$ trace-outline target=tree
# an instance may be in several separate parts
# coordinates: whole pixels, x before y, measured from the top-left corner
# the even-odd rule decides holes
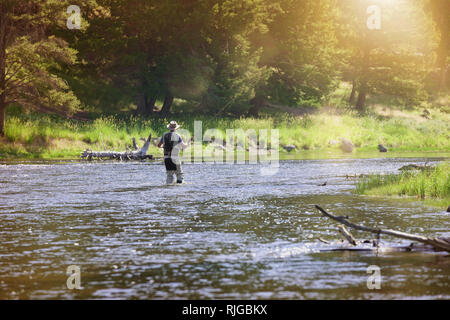
[[[196,46],[196,39],[203,17],[195,14],[199,6],[203,6],[202,2],[191,1],[121,0],[98,0],[105,14],[93,15],[89,22],[89,28],[85,33],[71,42],[79,52],[80,59],[87,62],[74,70],[76,74],[80,67],[83,72],[73,81],[77,86],[83,83],[86,77],[95,77],[112,91],[112,87],[119,89],[123,94],[119,102],[131,102],[137,106],[136,113],[142,115],[157,115],[155,104],[157,100],[165,100],[162,108],[158,115],[164,117],[168,115],[175,96],[192,99],[204,86],[201,75],[204,71],[199,57],[195,55],[192,48]],[[90,99],[86,101],[101,106],[101,101]],[[105,92],[105,99],[109,97]]]
[[[62,64],[73,64],[76,59],[76,52],[68,46],[67,42],[53,35],[54,28],[66,27],[67,15],[66,11],[69,5],[69,1],[50,0],[45,1],[9,0],[0,0],[0,135],[5,135],[5,118],[7,106],[13,103],[19,104],[27,108],[46,112],[50,111],[65,115],[79,107],[79,102],[67,84],[58,74],[58,70]]]
[[[346,56],[343,70],[348,80],[352,81],[353,87],[350,103],[356,102],[356,110],[364,111],[366,106],[366,99],[368,94],[385,94],[393,96],[406,102],[413,103],[427,97],[424,87],[425,79],[432,68],[434,37],[428,18],[421,5],[420,1],[400,1],[396,2],[374,1],[381,9],[381,29],[370,30],[367,26],[368,15],[367,10],[368,4],[357,0],[344,0],[339,3],[341,11],[338,35],[340,46],[346,51]]]
[[[266,85],[258,89],[258,96],[281,104],[292,105],[317,104],[323,96],[329,92],[337,75],[336,61],[339,61],[334,25],[336,13],[336,1],[324,0],[307,0],[303,1],[291,0],[282,0],[280,4],[280,12],[268,26],[269,31],[258,39],[258,43],[265,49],[260,62],[273,71]]]
[[[206,112],[216,113],[242,110],[254,95],[255,89],[268,75],[266,68],[258,65],[261,49],[253,47],[249,37],[254,33],[266,28],[265,23],[270,14],[267,0],[250,1],[232,0],[223,1],[211,0],[202,1],[110,0],[98,0],[99,4],[107,10],[109,14],[99,17],[94,17],[87,32],[75,41],[75,47],[80,53],[80,58],[87,62],[86,69],[96,73],[104,80],[108,79],[133,99],[137,107],[136,112],[143,115],[156,115],[154,103],[158,100],[164,100],[163,105],[158,115],[164,118],[168,115],[175,97],[187,100]]]
[[[262,52],[261,46],[256,45],[252,40],[256,35],[267,33],[268,25],[279,11],[277,1],[258,0],[256,1],[228,0],[226,1],[209,1],[211,9],[205,13],[205,23],[201,31],[200,45],[196,50],[202,58],[207,69],[212,71],[207,88],[202,97],[199,105],[200,111],[218,114],[232,113],[237,114],[244,114],[251,106],[249,102],[255,97],[256,89],[266,82],[270,74],[270,69],[260,63]]]

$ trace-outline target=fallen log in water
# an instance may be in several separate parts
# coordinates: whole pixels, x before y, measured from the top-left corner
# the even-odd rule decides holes
[[[147,155],[147,151],[151,142],[151,133],[141,149],[133,151],[118,152],[116,151],[100,151],[84,150],[81,154],[81,158],[85,160],[92,160],[96,158],[100,160],[105,159],[125,161],[132,160],[138,160],[153,159],[153,155]],[[135,138],[133,138],[133,146],[136,150],[138,148],[136,142]]]
[[[327,212],[319,206],[315,205],[316,209],[317,209],[325,216],[329,218],[339,222],[349,227],[354,229],[371,233],[377,234],[378,238],[382,234],[384,234],[399,238],[410,240],[422,243],[424,245],[432,248],[437,251],[445,251],[450,252],[450,238],[431,238],[419,235],[410,234],[398,231],[385,229],[379,229],[363,226],[357,225],[350,222],[347,217],[335,216]],[[416,245],[412,244],[407,247],[399,247],[396,249],[403,249],[410,248],[410,250],[402,250],[405,251],[411,251],[412,247],[417,248],[421,247]],[[367,248],[362,248],[363,251],[367,251]],[[392,249],[395,251],[395,247]],[[377,249],[371,249],[374,250],[379,250]]]

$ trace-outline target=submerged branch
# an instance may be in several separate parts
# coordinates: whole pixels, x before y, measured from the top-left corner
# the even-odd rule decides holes
[[[445,251],[450,252],[450,239],[438,238],[430,238],[419,235],[410,234],[398,231],[386,229],[380,229],[363,226],[354,224],[348,221],[346,217],[338,217],[331,214],[327,212],[319,206],[315,205],[316,209],[317,209],[325,216],[331,219],[341,223],[351,228],[358,230],[372,233],[380,235],[380,234],[384,234],[399,238],[420,242],[431,246],[440,251]]]
[[[356,246],[357,244],[356,240],[355,239],[351,233],[346,229],[344,225],[339,225],[338,228],[339,231],[351,245]]]

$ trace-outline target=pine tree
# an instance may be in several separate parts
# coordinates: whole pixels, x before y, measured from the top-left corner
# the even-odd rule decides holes
[[[45,1],[9,0],[0,0],[0,135],[5,135],[5,118],[7,106],[14,103],[19,104],[23,107],[46,112],[50,111],[62,114],[67,114],[79,107],[79,102],[65,81],[58,74],[61,65],[74,63],[76,59],[76,52],[68,46],[67,42],[53,35],[56,28],[67,28],[69,1],[49,0]]]

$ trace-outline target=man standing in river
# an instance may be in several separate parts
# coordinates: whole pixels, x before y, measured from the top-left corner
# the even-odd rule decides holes
[[[176,175],[177,183],[183,183],[183,173],[178,153],[180,149],[186,147],[186,144],[182,140],[181,136],[174,132],[180,127],[176,121],[171,121],[166,127],[170,130],[162,136],[160,141],[158,145],[159,148],[163,146],[164,150],[164,161],[166,169],[167,177],[166,184],[172,184],[174,175]]]

